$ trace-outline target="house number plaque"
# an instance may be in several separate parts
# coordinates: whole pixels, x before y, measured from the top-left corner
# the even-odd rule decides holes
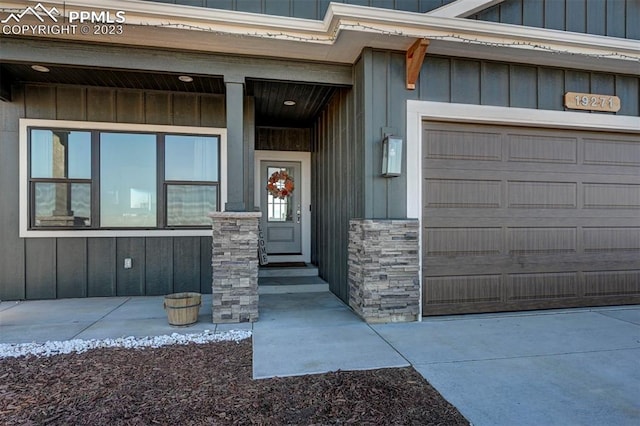
[[[617,96],[593,94],[586,93],[568,92],[564,96],[564,106],[569,109],[611,112],[616,112],[620,110],[621,106],[620,98]]]

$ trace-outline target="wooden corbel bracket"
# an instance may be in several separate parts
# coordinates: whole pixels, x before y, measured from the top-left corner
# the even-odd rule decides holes
[[[428,39],[421,38],[416,40],[406,52],[406,88],[410,90],[414,90],[416,81],[417,81],[429,43]]]

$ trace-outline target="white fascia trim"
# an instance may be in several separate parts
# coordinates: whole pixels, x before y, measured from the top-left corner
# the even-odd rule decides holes
[[[460,18],[464,18],[503,2],[505,0],[457,0],[453,2],[426,13],[427,15],[439,17]]]
[[[625,59],[640,63],[640,43],[634,40],[555,30],[473,20],[468,19],[435,17],[422,14],[332,3],[330,9],[334,17],[339,17],[341,29],[379,33],[383,31],[390,35],[396,35],[412,38],[429,38],[469,44],[489,44],[536,51],[561,51],[568,54],[603,55],[622,54],[630,57]]]
[[[78,121],[38,119],[28,119],[20,118],[19,124],[19,238],[51,238],[74,237],[149,237],[172,236],[211,236],[211,231],[207,229],[193,229],[113,230],[28,230],[28,183],[27,168],[28,157],[27,144],[29,127],[47,127],[86,130],[103,130],[149,132],[159,133],[212,134],[220,136],[220,191],[221,206],[225,206],[227,199],[227,130],[223,128],[197,127],[119,123]]]
[[[421,219],[422,191],[422,123],[426,120],[468,123],[477,123],[548,128],[585,130],[615,132],[640,134],[640,117],[584,113],[568,111],[558,111],[449,103],[408,100],[407,108],[407,217]]]
[[[342,31],[368,32],[406,38],[408,44],[398,48],[405,48],[412,43],[409,39],[422,38],[438,39],[461,43],[480,43],[496,45],[508,45],[513,48],[541,51],[560,51],[568,54],[601,55],[640,63],[640,45],[637,41],[610,37],[458,18],[452,18],[409,12],[337,3],[330,3],[323,21],[161,3],[154,3],[137,0],[103,0],[98,6],[90,0],[54,0],[46,3],[64,5],[66,11],[77,9],[94,10],[122,10],[126,12],[126,23],[136,25],[169,25],[173,28],[197,31],[210,31],[214,33],[333,45]],[[625,55],[620,57],[611,54]]]
[[[67,14],[73,10],[97,10],[126,11],[126,24],[141,25],[165,25],[180,29],[197,30],[199,26],[203,32],[207,30],[222,33],[262,36],[270,34],[276,39],[279,32],[308,37],[310,33],[320,37],[327,32],[325,22],[316,20],[262,14],[175,4],[133,0],[103,0],[97,5],[90,0],[51,0],[46,3],[64,5]]]

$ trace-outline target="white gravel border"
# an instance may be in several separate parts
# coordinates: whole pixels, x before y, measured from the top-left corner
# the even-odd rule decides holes
[[[237,342],[251,337],[252,332],[248,330],[235,330],[213,334],[209,329],[201,333],[191,334],[185,334],[173,333],[169,335],[136,338],[132,336],[112,339],[94,339],[88,340],[76,339],[64,341],[49,341],[41,343],[0,344],[0,358],[18,357],[31,355],[38,357],[48,357],[61,354],[82,353],[92,349],[107,348],[156,348],[169,345],[185,345],[191,343],[201,344],[210,342],[231,341]]]

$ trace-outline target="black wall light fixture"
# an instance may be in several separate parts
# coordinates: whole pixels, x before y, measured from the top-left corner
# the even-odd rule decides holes
[[[400,137],[389,135],[383,139],[382,145],[383,149],[382,168],[382,177],[396,177],[401,175],[402,171],[402,159],[403,139]]]

